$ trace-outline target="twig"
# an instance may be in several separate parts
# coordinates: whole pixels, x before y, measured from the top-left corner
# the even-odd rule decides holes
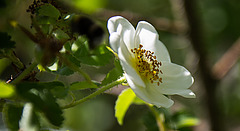
[[[60,53],[56,54],[58,55],[59,59],[63,61],[64,63],[65,65],[66,63],[66,67],[67,66],[73,70],[76,71],[84,77],[86,81],[89,81],[87,82],[91,83],[91,79],[89,75],[83,71],[77,66],[70,61],[62,55]]]
[[[7,53],[8,51],[7,58],[9,58],[15,66],[16,67],[21,70],[24,70],[25,66],[16,55],[14,51],[12,50],[8,50]]]
[[[199,57],[199,66],[203,82],[203,86],[205,90],[205,100],[207,104],[208,114],[209,112],[209,117],[211,125],[211,130],[218,131],[224,131],[225,127],[223,121],[224,118],[220,112],[220,110],[217,104],[218,99],[217,98],[216,93],[216,89],[218,82],[213,76],[211,73],[211,69],[208,64],[207,61],[207,52],[205,48],[205,42],[202,29],[200,16],[198,12],[197,0],[183,0],[186,15],[189,26],[189,35],[192,45]]]
[[[171,8],[173,16],[174,21],[180,21],[178,22],[182,24],[181,26],[185,27],[185,31],[187,30],[187,26],[186,17],[184,13],[183,1],[181,0],[169,0],[171,4]]]
[[[164,114],[159,114],[157,110],[156,110],[154,106],[150,105],[148,105],[148,106],[152,112],[156,119],[157,124],[159,129],[159,131],[166,131],[166,129],[164,123],[164,117],[162,117],[160,116]]]
[[[30,72],[39,64],[35,61],[27,68],[15,79],[10,83],[15,84],[19,83],[22,79],[24,79],[29,73],[30,75]]]
[[[236,63],[240,56],[240,38],[238,38],[238,39],[227,51],[216,63],[213,67],[212,70],[214,76],[218,79],[222,79],[230,70]]]
[[[67,109],[75,106],[84,102],[86,102],[86,101],[95,97],[98,95],[99,95],[105,91],[113,87],[122,83],[126,82],[126,81],[125,77],[123,77],[119,78],[119,79],[115,81],[100,88],[100,89],[93,93],[79,100],[75,101],[73,101],[69,104],[61,108],[63,109]]]

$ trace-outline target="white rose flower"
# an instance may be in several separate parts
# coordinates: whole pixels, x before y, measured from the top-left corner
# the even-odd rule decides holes
[[[148,103],[155,105],[159,107],[165,107],[167,108],[173,105],[174,102],[166,96],[171,95],[180,95],[187,98],[195,98],[195,94],[188,88],[193,84],[194,80],[189,71],[182,66],[172,63],[171,62],[170,57],[168,51],[164,45],[159,39],[159,35],[155,29],[152,25],[145,21],[140,21],[137,26],[136,31],[129,21],[124,18],[120,16],[114,16],[109,19],[107,26],[110,34],[109,41],[111,48],[117,53],[121,63],[122,67],[125,72],[125,76],[129,85],[136,95],[141,99]]]

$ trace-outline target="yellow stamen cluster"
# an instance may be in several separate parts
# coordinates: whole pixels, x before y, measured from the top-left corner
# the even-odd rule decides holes
[[[142,49],[143,45],[140,44],[138,48],[131,49],[131,51],[135,56],[137,65],[136,66],[138,70],[141,75],[142,76],[149,79],[151,83],[157,83],[158,87],[162,81],[162,77],[161,79],[160,74],[163,74],[161,70],[159,69],[162,64],[162,63],[157,61],[156,56],[153,54],[155,53],[148,50]]]

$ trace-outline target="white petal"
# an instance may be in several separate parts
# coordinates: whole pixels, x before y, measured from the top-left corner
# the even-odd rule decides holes
[[[159,107],[164,107],[168,108],[173,105],[174,102],[170,99],[165,96],[159,92],[154,88],[149,87],[143,88],[136,85],[130,85],[132,89],[138,97],[148,103],[155,105]]]
[[[159,40],[159,37],[157,32],[153,26],[147,22],[143,21],[142,21],[138,23],[136,31],[135,42],[138,43],[142,44],[144,49],[148,50],[153,51],[156,56],[158,61],[166,61],[170,62],[170,56],[167,49],[163,43]]]
[[[118,55],[120,60],[121,65],[122,65],[123,69],[126,73],[125,74],[131,79],[135,81],[133,82],[140,86],[145,87],[145,85],[136,68],[136,65],[134,60],[132,54],[130,54],[130,53],[125,45],[125,44],[120,43],[120,47],[118,51]]]
[[[135,80],[133,79],[135,78],[133,78],[127,74],[125,73],[124,75],[127,81],[127,82],[132,89],[136,88],[134,87],[139,87],[146,88],[145,85],[146,84],[142,85],[138,84],[139,83]]]
[[[115,17],[111,17],[108,21],[108,24],[107,25],[110,35],[114,32],[116,32],[121,36],[123,41],[126,45],[129,51],[134,48],[134,40],[135,30],[131,23],[127,20],[124,18],[120,16],[113,16]]]
[[[154,87],[164,94],[170,95],[177,94],[184,96],[184,95],[183,91],[187,91],[185,90],[190,87],[193,84],[194,80],[189,71],[182,66],[178,65],[173,63],[163,62],[161,67],[159,68],[162,70],[163,74],[161,75],[163,84],[162,82],[159,86]]]
[[[117,32],[113,32],[109,37],[109,42],[112,49],[117,53],[118,52],[118,48],[120,47],[121,40],[120,36]]]
[[[143,87],[138,85],[134,80],[134,79],[131,78],[127,75],[125,75],[126,78],[129,85],[136,95],[137,96],[144,101],[151,104],[155,105],[159,107],[164,107],[168,108],[173,105],[174,102],[170,99],[165,96],[157,90],[156,89],[156,88]]]
[[[181,92],[178,92],[177,94],[187,98],[196,98],[196,95],[190,90],[188,89]]]

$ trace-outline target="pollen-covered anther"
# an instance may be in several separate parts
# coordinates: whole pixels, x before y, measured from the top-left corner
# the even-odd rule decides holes
[[[152,84],[155,83],[159,86],[162,82],[162,78],[159,76],[164,73],[160,70],[160,66],[163,64],[161,62],[157,61],[157,57],[154,54],[154,52],[148,50],[142,49],[143,47],[144,46],[140,44],[138,48],[131,49],[131,52],[134,54],[136,61],[137,64],[136,65],[138,71],[142,77],[147,77],[143,79],[145,79],[147,78]]]

